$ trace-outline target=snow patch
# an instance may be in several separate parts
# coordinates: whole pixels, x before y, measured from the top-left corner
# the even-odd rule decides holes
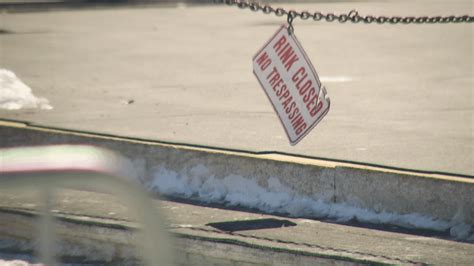
[[[458,239],[472,239],[471,227],[461,222],[440,220],[414,213],[410,214],[400,214],[383,211],[379,212],[351,205],[347,203],[332,203],[314,199],[310,197],[299,195],[290,188],[281,183],[277,177],[269,177],[267,187],[260,186],[254,178],[248,178],[238,175],[230,175],[223,178],[217,178],[202,164],[178,172],[170,170],[163,165],[154,168],[152,179],[146,184],[148,188],[163,195],[195,199],[203,202],[224,204],[230,206],[240,206],[257,209],[269,213],[281,213],[296,217],[323,218],[344,222],[355,220],[366,223],[381,224],[389,224],[411,229],[425,229],[443,232],[449,230],[452,236]]]
[[[4,69],[0,69],[0,108],[10,110],[18,110],[24,108],[38,108],[48,110],[54,108],[50,105],[48,100],[44,98],[38,98],[32,94],[32,89],[24,83],[11,71]]]
[[[0,265],[5,266],[42,266],[42,264],[32,264],[26,261],[16,259],[12,260],[6,260],[0,259]]]

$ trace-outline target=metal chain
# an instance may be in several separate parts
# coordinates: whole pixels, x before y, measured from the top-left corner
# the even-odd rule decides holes
[[[444,23],[442,24],[451,23],[474,23],[474,16],[465,15],[461,16],[420,16],[416,17],[412,16],[408,16],[404,17],[400,16],[386,16],[360,15],[356,10],[352,10],[348,13],[339,14],[329,13],[326,14],[318,11],[312,13],[308,11],[303,11],[299,12],[292,10],[288,11],[282,8],[275,8],[267,4],[263,5],[257,2],[253,2],[238,0],[214,0],[215,3],[231,5],[235,5],[242,9],[248,8],[252,11],[256,12],[261,11],[265,14],[273,13],[278,17],[286,15],[292,18],[300,17],[303,20],[313,19],[315,21],[325,20],[327,22],[338,22],[343,23],[347,22],[372,24],[370,23],[385,24],[427,24]]]

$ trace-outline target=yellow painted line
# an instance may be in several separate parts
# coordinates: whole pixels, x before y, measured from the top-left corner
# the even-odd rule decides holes
[[[82,137],[117,141],[135,144],[140,144],[172,148],[180,150],[206,152],[206,153],[226,155],[243,157],[261,159],[297,164],[310,165],[327,168],[334,168],[339,167],[370,171],[381,173],[386,173],[434,179],[446,181],[474,184],[474,179],[448,175],[436,174],[422,173],[405,170],[399,170],[380,167],[354,164],[342,162],[337,162],[326,160],[298,157],[281,154],[251,154],[243,152],[220,150],[209,148],[185,146],[187,145],[160,143],[153,141],[140,140],[117,136],[107,136],[99,134],[79,132],[65,129],[55,129],[30,125],[19,122],[6,121],[0,119],[0,126],[18,128],[51,133],[63,134]]]

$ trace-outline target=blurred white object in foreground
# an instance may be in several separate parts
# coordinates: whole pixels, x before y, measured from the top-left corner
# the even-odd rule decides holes
[[[0,148],[0,192],[31,188],[39,191],[41,199],[41,211],[39,235],[39,247],[40,261],[46,265],[56,265],[56,233],[54,227],[54,218],[51,212],[55,189],[64,188],[108,193],[114,195],[128,207],[131,214],[141,226],[137,233],[137,245],[140,249],[141,256],[145,265],[170,265],[172,257],[169,247],[169,239],[164,229],[164,220],[158,212],[155,204],[138,183],[132,163],[126,158],[117,153],[103,148],[85,145],[50,145],[46,146],[7,148]]]

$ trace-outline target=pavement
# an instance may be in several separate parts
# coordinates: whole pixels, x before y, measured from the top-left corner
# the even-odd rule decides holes
[[[331,110],[321,123],[297,146],[290,146],[278,119],[252,72],[251,58],[286,19],[226,6],[180,6],[125,6],[110,8],[53,9],[47,12],[6,9],[0,12],[0,67],[11,70],[32,89],[35,96],[48,98],[54,109],[0,110],[0,145],[4,147],[32,144],[87,143],[117,150],[129,158],[144,160],[146,170],[162,164],[183,175],[193,165],[204,164],[219,178],[234,174],[256,179],[267,185],[269,176],[275,176],[297,194],[335,203],[351,203],[377,212],[386,211],[400,215],[417,213],[448,221],[457,220],[473,225],[473,174],[472,26],[465,24],[421,25],[358,25],[295,20],[295,32],[317,70],[331,98]],[[472,265],[474,251],[472,243],[455,241],[445,232],[432,235],[417,231],[390,231],[390,226],[366,228],[315,220],[290,218],[186,202],[154,201],[169,218],[169,229],[177,238],[180,263],[201,265],[324,264],[407,264]],[[78,247],[64,252],[81,250],[81,245],[92,247],[90,239],[99,241],[101,247],[122,259],[130,256],[127,230],[134,227],[133,220],[116,201],[103,194],[76,191],[60,195],[55,213],[70,222],[60,233]],[[292,9],[342,13],[356,8],[360,14],[413,15],[460,15],[473,10],[470,2],[453,3],[413,1],[407,2],[352,2],[281,4]],[[35,222],[35,200],[0,193],[0,235],[31,241]],[[210,223],[228,222],[249,225],[253,228],[230,231],[213,227]],[[263,218],[292,225],[287,227],[261,227]],[[15,250],[19,247],[8,247],[0,252]]]
[[[175,238],[173,242],[176,252],[176,265],[348,265],[359,265],[363,264],[380,265],[472,265],[474,248],[472,244],[446,240],[441,237],[423,236],[407,233],[391,232],[305,219],[299,219],[232,210],[165,200],[154,200],[154,206],[167,217],[166,227]],[[63,249],[70,262],[80,262],[84,251],[89,258],[95,258],[95,263],[102,264],[135,259],[130,238],[137,225],[125,206],[119,203],[115,197],[111,195],[81,191],[62,190],[57,192],[53,212],[59,218],[57,228],[59,237],[70,245],[70,249]],[[0,252],[26,252],[35,236],[35,217],[38,205],[34,193],[4,193],[0,195],[0,234],[21,239],[23,244],[9,246],[4,242]]]
[[[331,110],[321,123],[296,147],[290,146],[278,119],[252,72],[251,58],[286,19],[226,6],[193,6],[179,5],[174,7],[131,7],[53,10],[49,12],[16,12],[11,10],[0,13],[0,27],[5,33],[0,35],[0,67],[11,70],[32,89],[35,95],[49,99],[54,110],[27,109],[18,111],[0,110],[0,117],[43,126],[101,133],[136,138],[258,152],[274,152],[435,172],[450,173],[473,176],[473,118],[472,24],[416,25],[358,25],[295,20],[294,25],[296,34],[316,68],[331,99]],[[280,4],[296,10],[315,10],[339,13],[357,9],[360,14],[411,15],[439,15],[464,14],[472,11],[472,3],[462,1],[453,3],[416,1],[404,2],[374,2]]]

